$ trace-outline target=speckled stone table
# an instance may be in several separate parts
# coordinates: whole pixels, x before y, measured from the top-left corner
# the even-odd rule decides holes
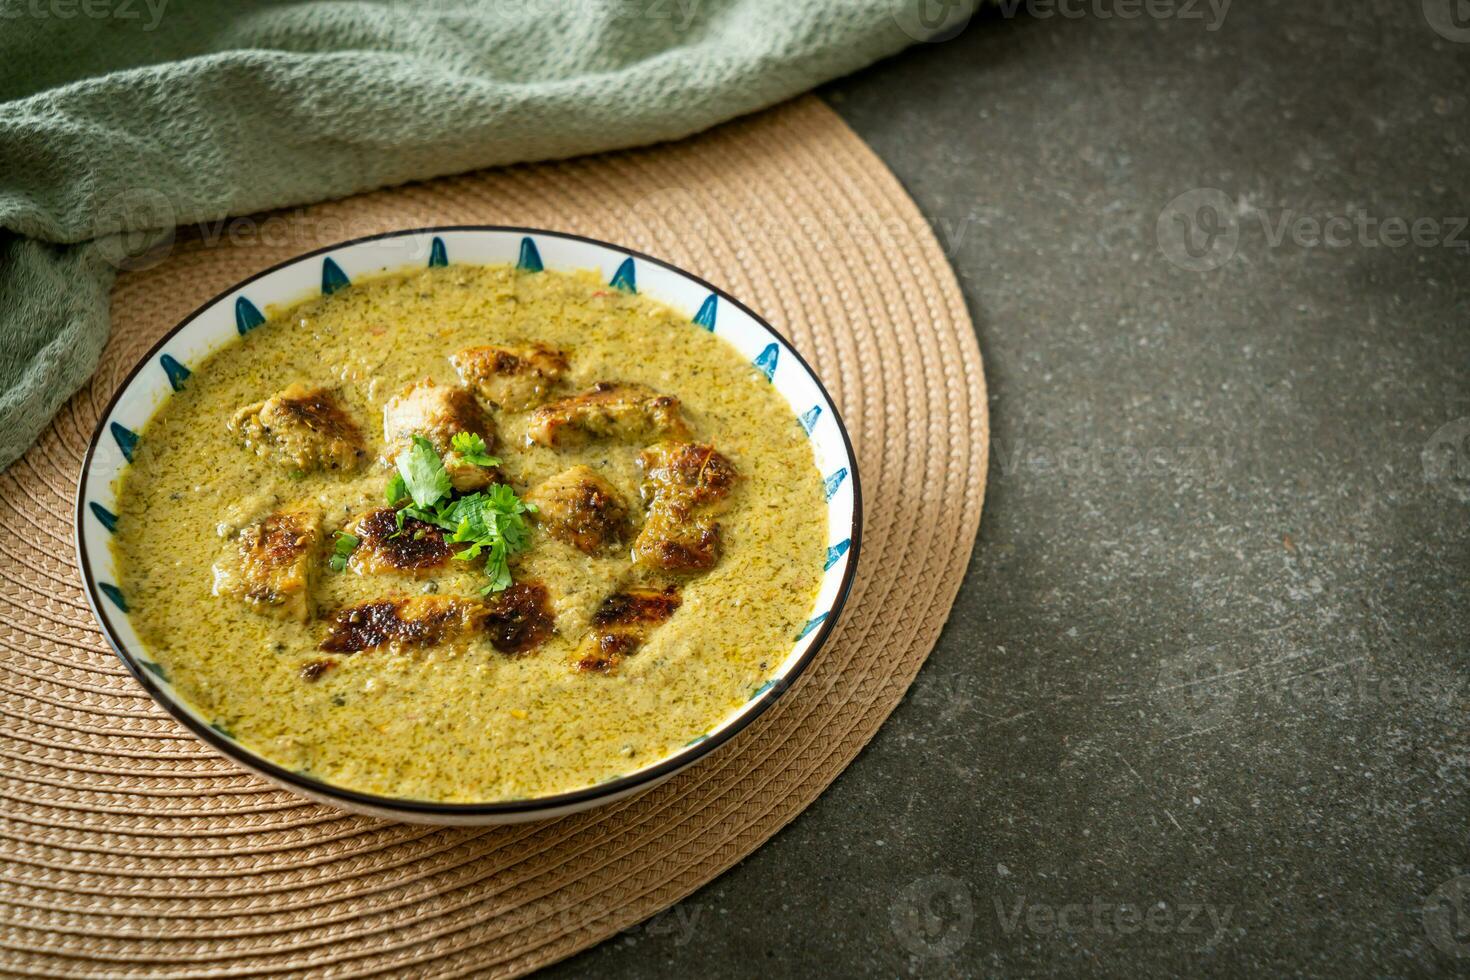
[[[1470,965],[1470,231],[1470,23],[1445,0],[1100,3],[1035,1],[978,17],[953,38],[921,46],[822,92],[892,167],[933,222],[962,280],[986,357],[993,415],[991,482],[979,544],[951,621],[913,690],[868,750],[809,811],[741,866],[661,916],[550,971],[606,977],[1199,975],[1290,972],[1319,976],[1467,974]]]

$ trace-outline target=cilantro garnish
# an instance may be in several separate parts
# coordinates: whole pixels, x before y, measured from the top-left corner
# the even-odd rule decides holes
[[[415,434],[410,448],[400,453],[395,461],[407,492],[417,507],[422,509],[431,507],[450,493],[452,486],[450,478],[438,454],[428,439]]]
[[[480,435],[469,432],[459,432],[454,434],[451,440],[451,449],[465,460],[473,464],[489,468],[499,466],[502,462],[499,458],[489,455],[487,446],[484,440]]]
[[[386,487],[385,496],[388,504],[392,506],[407,498],[408,494],[403,475],[395,471]]]
[[[361,542],[358,537],[348,532],[340,530],[335,532],[336,538],[333,548],[333,553],[329,559],[329,566],[335,571],[340,572],[346,569],[348,558]]]
[[[427,439],[415,435],[412,447],[396,457],[398,472],[391,478],[385,495],[391,505],[405,504],[396,511],[400,530],[408,516],[447,530],[446,541],[468,545],[454,554],[455,559],[469,561],[484,555],[486,573],[491,582],[481,592],[502,591],[512,583],[508,558],[529,546],[530,528],[523,514],[536,512],[535,505],[523,502],[509,485],[496,484],[483,491],[455,497],[444,464]],[[470,462],[485,466],[497,466],[501,461],[486,454],[483,439],[470,433],[457,433],[452,442],[455,451]]]
[[[529,526],[522,514],[535,511],[535,506],[521,501],[509,485],[497,484],[482,493],[475,493],[457,500],[445,513],[443,526],[451,531],[448,541],[469,544],[453,556],[459,560],[471,560],[485,552],[485,570],[492,582],[483,592],[502,591],[511,584],[508,557],[525,549],[529,542]]]

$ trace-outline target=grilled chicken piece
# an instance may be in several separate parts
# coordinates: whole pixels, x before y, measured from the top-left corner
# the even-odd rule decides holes
[[[384,431],[387,447],[385,455],[390,460],[409,447],[413,436],[420,435],[429,440],[440,454],[455,489],[464,492],[481,489],[500,478],[497,470],[470,463],[452,450],[451,441],[455,433],[466,432],[481,436],[488,450],[493,450],[496,435],[493,423],[470,391],[464,388],[438,385],[430,378],[407,388],[388,402],[384,410]]]
[[[524,653],[542,645],[555,631],[554,616],[550,608],[548,591],[543,584],[531,582],[516,582],[501,592],[492,594],[486,601],[487,614],[484,626],[495,649],[505,653]]]
[[[554,448],[577,445],[592,439],[608,438],[629,441],[646,441],[665,436],[684,438],[688,433],[680,411],[678,398],[662,395],[643,385],[626,383],[598,382],[589,390],[543,406],[532,413],[527,430],[528,442]]]
[[[720,525],[713,518],[727,508],[729,493],[738,477],[729,460],[708,445],[684,443],[662,443],[643,450],[638,460],[646,475],[642,491],[648,506],[644,524],[632,547],[636,563],[664,572],[697,572],[711,569],[721,556]]]
[[[361,517],[347,529],[361,540],[348,562],[355,572],[370,574],[392,572],[420,576],[448,565],[453,552],[444,539],[444,533],[440,528],[414,518],[406,518],[400,531],[393,508],[378,508]]]
[[[681,603],[678,588],[671,587],[664,589],[634,588],[616,593],[606,598],[592,617],[592,630],[579,647],[577,669],[586,672],[613,673],[626,657],[642,646],[657,626],[670,618]]]
[[[347,608],[337,612],[319,649],[331,653],[353,653],[384,645],[423,647],[450,642],[483,631],[497,650],[508,653],[523,653],[543,644],[555,631],[547,589],[539,583],[517,583],[484,601],[460,597],[420,596],[391,596]]]
[[[638,462],[645,475],[643,491],[651,503],[666,502],[710,514],[722,513],[728,506],[727,498],[738,477],[730,461],[710,445],[678,442],[666,442],[648,447],[639,455]]]
[[[622,541],[627,532],[628,518],[627,508],[616,490],[595,471],[588,467],[579,465],[545,481],[528,494],[526,499],[539,507],[535,517],[552,536],[569,544],[588,554],[595,554],[606,546]]]
[[[643,527],[633,545],[634,561],[645,567],[672,573],[694,573],[707,571],[717,564],[722,552],[720,523],[701,516],[681,517],[671,508],[650,508]]]
[[[481,627],[485,620],[486,608],[478,599],[432,596],[386,597],[343,609],[334,616],[327,635],[319,646],[320,650],[332,653],[354,653],[381,646],[422,647],[437,645],[467,636]]]
[[[552,386],[569,369],[565,353],[541,343],[532,343],[521,347],[486,345],[464,349],[451,356],[450,360],[464,384],[475,389],[483,398],[506,410],[515,411],[531,408],[543,402]]]
[[[263,456],[274,455],[286,465],[305,471],[319,468],[348,471],[354,471],[366,456],[361,431],[346,413],[330,391],[294,383],[262,402],[241,408],[231,419],[229,430],[241,438],[245,446]]]
[[[274,512],[240,530],[214,565],[214,594],[238,598],[255,611],[281,618],[305,622],[311,613],[311,592],[316,564],[315,553],[321,537],[319,512],[307,506],[298,506]]]

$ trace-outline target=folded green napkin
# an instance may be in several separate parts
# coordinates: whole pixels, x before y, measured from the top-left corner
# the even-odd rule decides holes
[[[513,162],[556,158],[676,138],[775,102],[887,55],[916,39],[911,0],[500,0],[407,3],[327,2],[271,3],[218,0],[0,0],[0,468],[15,460],[95,367],[107,334],[107,298],[118,258],[148,230],[301,204],[403,182]]]

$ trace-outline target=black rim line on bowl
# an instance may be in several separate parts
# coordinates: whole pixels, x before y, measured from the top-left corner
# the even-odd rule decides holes
[[[701,759],[733,738],[763,713],[796,682],[828,640],[847,601],[858,565],[863,521],[861,486],[855,453],[842,415],[819,377],[786,337],[748,306],[724,290],[664,260],[610,242],[566,232],[509,225],[449,225],[397,230],[334,243],[287,259],[238,282],[205,302],[163,335],[125,376],[101,413],[80,469],[74,522],[78,559],[85,586],[85,597],[110,647],[151,697],[197,737],[231,759],[296,788],[366,806],[415,814],[472,817],[551,810],[622,793],[667,776]],[[140,371],[182,330],[221,301],[261,278],[312,257],[356,245],[390,238],[460,231],[467,232],[503,232],[553,237],[591,244],[655,264],[700,285],[741,310],[772,335],[805,370],[832,411],[852,470],[853,502],[848,563],[835,598],[810,647],[794,666],[727,728],[683,748],[651,768],[574,791],[548,796],[488,803],[444,803],[383,796],[350,790],[280,767],[194,718],[153,682],[150,675],[123,646],[99,598],[85,542],[86,483],[109,417]]]

